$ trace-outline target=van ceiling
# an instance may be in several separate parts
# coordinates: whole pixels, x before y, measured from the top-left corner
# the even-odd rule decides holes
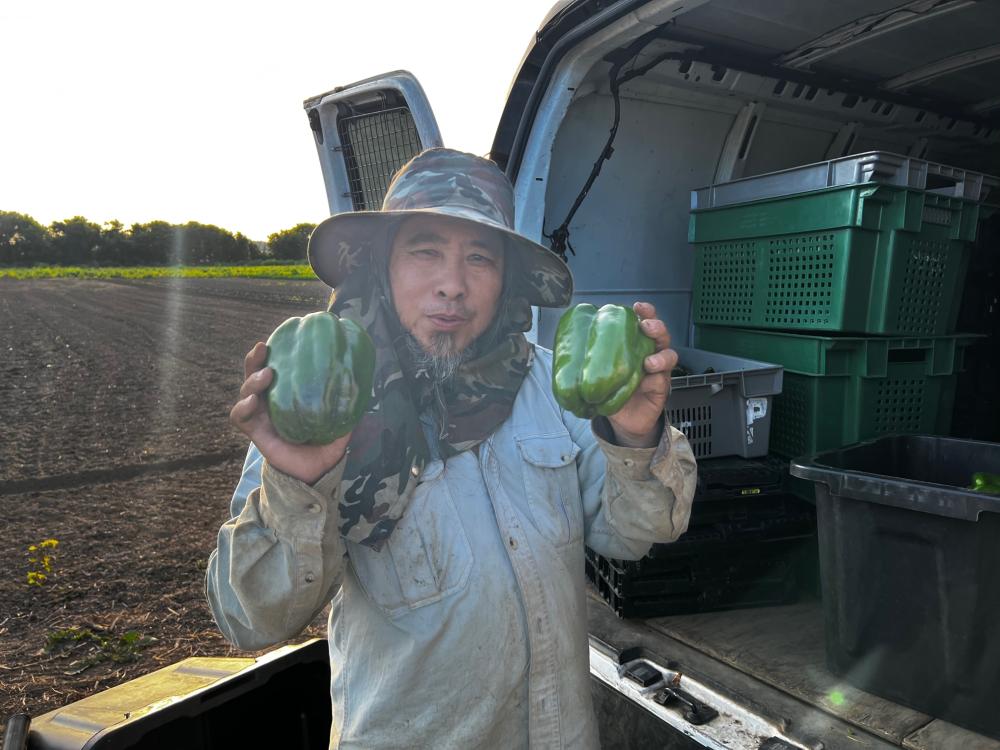
[[[816,78],[820,85],[846,79],[900,101],[992,126],[1000,126],[1000,2],[989,0],[845,0],[832,2],[809,0],[712,0],[679,16],[667,35],[671,38],[730,53]]]

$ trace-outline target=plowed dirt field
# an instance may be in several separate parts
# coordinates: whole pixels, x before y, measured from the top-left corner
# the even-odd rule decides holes
[[[0,279],[0,724],[16,711],[37,715],[191,655],[235,655],[216,629],[203,596],[204,568],[239,475],[247,439],[226,421],[242,380],[242,358],[255,341],[262,340],[285,318],[324,308],[328,290],[322,283],[241,279],[185,279],[93,281],[66,279],[19,281]],[[73,627],[113,641],[132,630],[145,639],[133,662],[87,664],[98,652],[93,639],[67,641],[46,650],[51,635]],[[28,546],[49,538],[58,539],[53,571],[42,586],[27,586]],[[306,633],[324,635],[322,617]]]

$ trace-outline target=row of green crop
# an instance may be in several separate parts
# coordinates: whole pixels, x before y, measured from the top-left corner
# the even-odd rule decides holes
[[[103,267],[47,266],[24,268],[0,268],[0,278],[10,278],[23,280],[57,278],[104,279],[111,278],[143,279],[148,278],[240,278],[294,279],[311,280],[317,278],[307,264],[295,265],[183,266]]]

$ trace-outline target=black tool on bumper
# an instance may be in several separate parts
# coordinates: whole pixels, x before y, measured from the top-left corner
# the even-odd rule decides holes
[[[675,703],[680,704],[681,712],[684,719],[694,725],[703,725],[718,717],[718,711],[699,701],[682,689],[668,686],[663,688],[656,693],[653,698],[656,703],[665,706],[669,706]]]

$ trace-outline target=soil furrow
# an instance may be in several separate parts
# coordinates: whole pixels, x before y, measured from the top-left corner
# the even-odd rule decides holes
[[[69,489],[129,480],[148,475],[168,473],[184,470],[203,469],[230,461],[245,455],[246,448],[222,452],[204,454],[171,460],[139,465],[123,466],[46,477],[39,479],[29,479],[9,481],[0,481],[0,496]]]

